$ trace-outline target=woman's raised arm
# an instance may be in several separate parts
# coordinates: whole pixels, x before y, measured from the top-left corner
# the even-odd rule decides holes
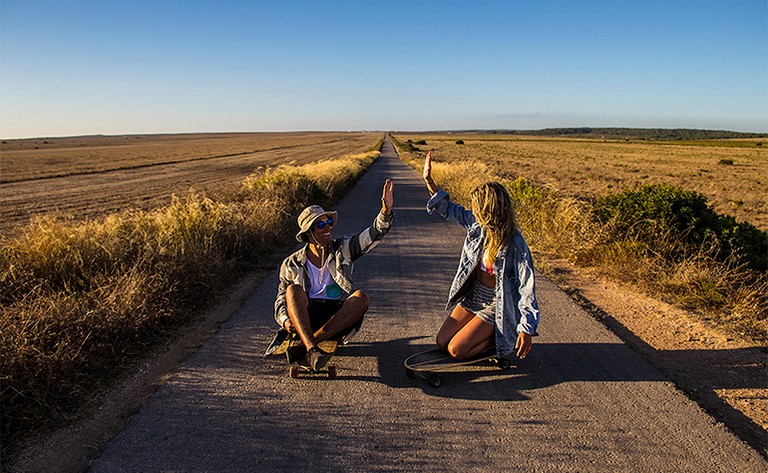
[[[425,159],[423,173],[423,177],[427,186],[429,190],[430,194],[435,194],[437,192],[438,188],[431,176],[431,152],[428,152]]]

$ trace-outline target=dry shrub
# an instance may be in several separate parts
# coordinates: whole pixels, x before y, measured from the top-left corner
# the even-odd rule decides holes
[[[28,431],[49,422],[58,422],[91,397],[96,390],[159,339],[170,336],[168,329],[190,322],[196,309],[211,302],[242,268],[258,264],[264,255],[271,255],[284,241],[292,241],[296,213],[310,203],[328,204],[337,199],[380,156],[377,151],[301,166],[280,166],[251,176],[225,200],[216,201],[198,192],[174,198],[168,206],[152,211],[132,211],[86,222],[50,217],[39,218],[13,239],[2,241],[0,256],[0,368],[2,375],[2,444],[5,451],[18,445]]]

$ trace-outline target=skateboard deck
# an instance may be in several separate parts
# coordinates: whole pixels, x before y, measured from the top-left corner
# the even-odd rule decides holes
[[[280,327],[265,351],[264,356],[270,356],[285,355],[292,338],[292,334],[284,329]],[[354,326],[350,329],[348,333],[342,336],[338,341],[339,344],[346,346],[359,330],[364,320],[364,314]]]
[[[289,377],[294,379],[307,376],[311,377],[315,377],[319,375],[325,375],[329,378],[336,378],[338,373],[336,366],[332,364],[328,364],[323,368],[316,370],[312,369],[307,363],[306,359],[304,359],[291,366],[289,370]],[[338,342],[334,340],[329,340],[318,343],[318,347],[322,350],[328,353],[335,353],[338,346]]]
[[[452,358],[448,353],[443,350],[438,348],[419,352],[412,355],[405,359],[404,366],[409,377],[425,379],[434,387],[438,387],[442,385],[443,378],[439,373],[463,366],[476,364],[488,361],[496,365],[501,369],[508,369],[512,364],[511,359],[504,357],[499,357],[493,349],[485,351],[471,358],[459,360]]]
[[[280,328],[277,332],[273,339],[268,346],[263,356],[284,355],[288,348],[290,344],[291,338],[290,333],[284,329]]]

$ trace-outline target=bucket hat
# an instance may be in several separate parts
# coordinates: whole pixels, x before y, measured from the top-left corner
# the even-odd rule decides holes
[[[299,231],[296,235],[296,239],[301,242],[303,241],[301,235],[309,231],[312,225],[319,217],[328,216],[333,219],[335,225],[337,221],[338,215],[336,211],[326,211],[321,207],[317,205],[313,205],[304,209],[300,214],[297,220],[299,228]]]

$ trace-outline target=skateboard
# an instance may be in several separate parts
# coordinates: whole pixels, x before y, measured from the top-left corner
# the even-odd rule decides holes
[[[293,335],[289,332],[282,328],[280,328],[277,332],[265,351],[264,356],[269,356],[284,355],[290,345]],[[338,340],[338,344],[345,345],[349,344],[350,341],[359,330],[365,317],[361,316],[358,322],[351,328],[347,334],[343,336]]]
[[[494,349],[487,350],[469,359],[458,360],[453,358],[445,351],[438,348],[428,350],[416,353],[405,359],[404,364],[408,377],[424,379],[428,381],[430,385],[437,388],[442,385],[443,379],[439,372],[447,371],[457,367],[481,363],[481,362],[488,361],[494,364],[503,370],[509,369],[513,363],[508,357],[501,357],[496,354]]]
[[[290,344],[291,338],[291,334],[284,329],[280,328],[267,348],[263,356],[284,355],[288,348]]]
[[[329,364],[318,370],[314,370],[308,365],[306,357],[290,367],[289,372],[289,377],[294,379],[302,377],[302,375],[307,376],[314,377],[318,375],[327,375],[328,378],[336,378],[338,373],[335,365]],[[322,350],[328,353],[335,353],[338,346],[338,342],[333,340],[329,340],[318,343],[318,347]]]

